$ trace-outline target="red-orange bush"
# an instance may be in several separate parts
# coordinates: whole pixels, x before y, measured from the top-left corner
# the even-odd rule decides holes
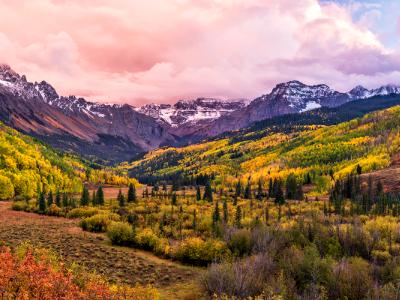
[[[11,253],[10,248],[4,247],[0,249],[0,299],[38,299],[45,300],[62,299],[66,300],[73,299],[87,300],[92,299],[96,300],[115,299],[158,299],[158,294],[155,289],[148,287],[137,287],[133,288],[127,287],[110,286],[102,280],[97,280],[93,279],[87,282],[82,286],[78,286],[74,281],[74,277],[71,272],[60,263],[56,267],[49,262],[46,258],[42,257],[37,258],[29,251],[20,259]]]

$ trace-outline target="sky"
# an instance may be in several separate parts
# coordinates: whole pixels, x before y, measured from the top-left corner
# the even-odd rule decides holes
[[[307,84],[325,83],[340,91],[346,91],[359,84],[372,88],[389,83],[400,84],[400,0],[167,0],[0,0],[0,63],[7,63],[16,71],[32,81],[46,80],[54,86],[61,95],[78,95],[94,101],[104,102],[127,103],[138,106],[148,103],[172,103],[180,99],[190,99],[200,97],[216,97],[225,99],[252,98],[268,93],[278,83],[291,80],[299,80]]]

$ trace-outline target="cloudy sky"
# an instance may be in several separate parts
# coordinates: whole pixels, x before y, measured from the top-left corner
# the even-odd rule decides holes
[[[9,64],[16,71],[27,75],[28,80],[37,81],[44,79],[51,83],[63,95],[76,94],[92,100],[111,102],[127,102],[135,106],[150,102],[173,102],[179,99],[205,96],[228,98],[252,98],[270,91],[273,86],[280,82],[296,79],[308,84],[325,83],[341,91],[346,91],[359,83],[371,88],[386,83],[400,83],[400,0],[184,0],[0,0],[0,62]]]

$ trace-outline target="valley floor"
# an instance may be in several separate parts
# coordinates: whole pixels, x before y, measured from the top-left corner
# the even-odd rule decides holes
[[[11,202],[0,202],[0,242],[11,246],[15,246],[24,241],[28,241],[35,246],[50,248],[56,251],[68,262],[76,262],[105,276],[109,281],[135,285],[136,283],[153,285],[159,289],[162,299],[199,299],[200,289],[197,283],[203,269],[186,266],[167,260],[161,259],[147,252],[123,247],[115,247],[109,244],[106,237],[102,234],[95,234],[82,231],[75,220],[55,217],[43,216],[36,214],[11,210]]]

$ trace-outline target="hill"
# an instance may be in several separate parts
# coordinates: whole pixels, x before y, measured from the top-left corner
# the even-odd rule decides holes
[[[82,180],[85,176],[86,165],[71,156],[59,154],[49,147],[0,123],[0,199],[8,199],[13,197],[29,199],[36,195],[38,190],[54,190],[58,189],[62,191],[75,192],[80,191],[82,187]]]
[[[253,184],[266,178],[286,178],[291,172],[300,177],[304,177],[310,174],[315,185],[315,193],[321,193],[327,191],[333,178],[340,178],[354,171],[358,164],[366,171],[376,170],[390,165],[391,159],[399,150],[400,140],[398,129],[400,121],[400,107],[396,106],[388,109],[368,114],[363,117],[331,126],[319,125],[302,125],[302,131],[275,132],[269,129],[258,131],[243,132],[234,137],[211,141],[181,148],[163,148],[148,153],[143,159],[133,162],[130,166],[130,175],[137,177],[141,182],[153,183],[157,181],[176,181],[189,184],[195,184],[204,179],[205,175],[212,176],[215,180],[216,185],[233,187],[239,179],[246,182],[249,177]]]

